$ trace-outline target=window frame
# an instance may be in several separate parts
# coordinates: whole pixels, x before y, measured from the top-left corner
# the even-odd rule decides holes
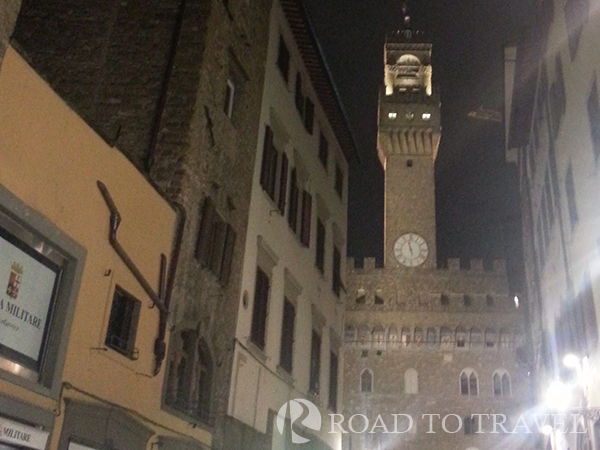
[[[277,60],[276,64],[286,84],[286,86],[289,81],[290,63],[291,59],[289,50],[282,35],[280,33],[279,39]]]
[[[320,395],[320,387],[321,365],[322,336],[320,332],[313,328],[311,336],[311,345],[309,375],[309,392],[313,395],[317,397]]]
[[[270,288],[271,280],[269,274],[258,265],[255,277],[255,286],[251,324],[250,341],[263,352],[266,346],[266,337],[268,314],[269,299],[271,290]],[[259,283],[266,283],[259,286]]]
[[[282,320],[281,333],[279,366],[288,373],[292,375],[293,369],[293,360],[295,339],[294,339],[296,315],[296,305],[286,296],[284,296]],[[291,318],[287,315],[291,313]]]
[[[135,346],[140,313],[141,311],[141,301],[126,290],[121,286],[117,284],[114,288],[110,311],[106,331],[104,343],[105,346],[128,358],[133,360],[137,359],[137,350]],[[124,346],[113,343],[115,337],[125,342]],[[116,333],[111,334],[111,323],[120,330],[114,330]],[[117,310],[118,306],[117,299],[120,303],[126,301],[127,303]],[[122,314],[124,308],[128,315]],[[121,319],[118,325],[115,321]]]

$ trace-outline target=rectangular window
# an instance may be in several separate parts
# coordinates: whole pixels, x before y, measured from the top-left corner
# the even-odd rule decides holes
[[[589,122],[594,156],[596,161],[597,161],[600,156],[600,108],[599,104],[597,83],[594,77],[594,82],[589,96],[587,102],[588,116]]]
[[[196,250],[196,258],[202,266],[207,268],[218,278],[220,283],[224,285],[228,283],[230,275],[236,236],[235,229],[228,223],[216,212],[214,204],[211,198],[207,197],[203,203],[201,219]]]
[[[266,327],[268,306],[269,288],[269,278],[265,272],[259,268],[257,269],[253,310],[251,332],[251,340],[259,349],[264,350],[266,341]]]
[[[263,156],[261,170],[261,186],[275,202],[276,185],[277,163],[278,155],[273,142],[273,133],[270,127],[267,125],[265,132],[265,139],[263,149]]]
[[[134,348],[138,322],[141,306],[141,302],[118,286],[116,286],[113,298],[105,341],[106,346],[128,357],[133,358],[135,353]]]
[[[295,306],[286,298],[284,298],[284,305],[282,325],[280,355],[280,366],[289,373],[292,373],[293,361],[294,328],[295,322],[295,314],[296,316]]]
[[[302,244],[306,247],[310,247],[310,235],[311,221],[312,199],[311,195],[304,189],[302,199],[302,211],[301,232],[300,239]]]
[[[296,233],[298,229],[298,214],[299,192],[297,181],[297,173],[295,168],[291,170],[290,189],[289,200],[288,219],[288,223],[291,229]]]
[[[328,146],[328,142],[324,135],[321,132],[320,136],[319,147],[319,159],[325,168],[327,169],[328,155],[329,151]]]
[[[278,203],[278,208],[282,215],[285,214],[285,209],[287,193],[288,167],[289,165],[287,156],[284,152],[282,155],[281,162],[279,178],[278,189],[278,198],[277,205]]]
[[[233,109],[235,93],[235,84],[231,78],[229,78],[226,84],[225,97],[224,108],[224,112],[231,120],[233,113]]]
[[[343,197],[344,175],[344,174],[343,170],[336,163],[335,180],[335,190],[341,200]]]
[[[316,240],[317,238],[316,247],[316,265],[320,272],[324,274],[325,249],[325,227],[323,223],[319,217],[317,220],[317,235]]]
[[[567,198],[568,208],[571,227],[573,229],[578,221],[578,214],[575,195],[574,179],[573,178],[572,166],[570,163],[566,174],[565,183],[565,187]]]
[[[338,384],[338,357],[336,353],[332,351],[330,354],[330,368],[329,391],[329,399],[328,406],[331,411],[337,412],[337,406]]]
[[[277,64],[282,75],[287,84],[289,75],[290,55],[284,40],[282,36],[280,36],[279,45]]]
[[[313,134],[314,124],[314,105],[312,101],[307,97],[305,103],[304,110],[304,124],[305,128],[309,134]]]
[[[298,111],[301,117],[304,117],[305,109],[305,98],[302,91],[302,79],[299,71],[296,76],[295,93],[295,104]]]
[[[342,286],[341,279],[341,255],[339,250],[336,245],[333,248],[333,268],[332,285],[332,289],[336,296],[340,297],[341,284]]]
[[[321,339],[320,334],[313,330],[312,332],[311,349],[309,391],[314,395],[318,396],[320,392],[319,388],[320,368]]]

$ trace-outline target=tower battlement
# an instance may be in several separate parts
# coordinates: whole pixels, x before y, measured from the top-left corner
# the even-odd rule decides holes
[[[476,259],[462,260],[463,264],[461,265],[461,258],[449,258],[446,265],[436,269],[441,272],[456,272],[478,274],[485,273],[500,276],[506,276],[506,263],[504,259],[497,259],[493,260],[491,269],[485,267],[482,259]],[[377,266],[376,259],[372,257],[360,258],[348,257],[347,262],[348,272],[364,274],[382,272],[385,268]]]

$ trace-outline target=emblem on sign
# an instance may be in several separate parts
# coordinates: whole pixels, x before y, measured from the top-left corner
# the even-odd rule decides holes
[[[17,299],[20,285],[23,272],[23,266],[15,262],[11,266],[11,270],[7,287],[6,292],[12,299]]]

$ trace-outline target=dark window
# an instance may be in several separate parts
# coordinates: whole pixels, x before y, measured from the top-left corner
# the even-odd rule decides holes
[[[469,393],[469,386],[468,375],[464,372],[462,372],[460,376],[461,395],[468,395]]]
[[[571,59],[575,58],[583,26],[588,19],[590,5],[589,0],[567,0],[564,7],[568,36],[568,41]]]
[[[298,231],[298,214],[299,194],[299,190],[297,180],[297,173],[295,168],[291,171],[290,190],[289,199],[288,222],[290,227],[296,234]]]
[[[319,389],[320,367],[321,339],[321,336],[314,329],[312,333],[311,348],[310,371],[310,378],[309,389],[311,393],[318,396],[320,391]]]
[[[599,104],[597,83],[594,76],[594,82],[589,96],[587,102],[588,116],[592,141],[593,150],[596,162],[600,156],[600,108]]]
[[[568,208],[571,227],[572,230],[578,221],[578,214],[575,196],[575,191],[573,175],[572,169],[572,165],[570,163],[566,173],[565,182],[565,187],[567,198]]]
[[[486,306],[491,307],[495,306],[494,305],[494,298],[490,295],[486,295]]]
[[[378,305],[382,305],[384,304],[384,300],[381,296],[377,295],[375,295],[374,302],[374,304]]]
[[[476,374],[473,371],[469,376],[469,394],[472,395],[478,395],[478,382]]]
[[[219,280],[221,284],[227,284],[230,275],[236,236],[236,234],[232,226],[224,221],[215,210],[214,204],[208,196],[203,203],[201,219],[196,250],[196,258],[202,265],[210,270]]]
[[[305,98],[302,91],[302,79],[300,73],[297,73],[296,77],[295,92],[295,104],[298,111],[301,117],[304,117],[305,109]]]
[[[464,306],[468,307],[472,306],[472,298],[468,295],[464,295],[463,300]]]
[[[356,299],[356,303],[359,304],[365,304],[366,302],[366,297],[363,293],[362,295],[359,295]]]
[[[324,274],[325,249],[325,227],[320,218],[317,221],[317,231],[316,254],[316,265],[320,272]]]
[[[273,143],[273,132],[267,125],[266,129],[260,180],[261,186],[269,196],[276,204],[280,212],[284,215],[287,193],[287,186],[289,163],[286,153],[279,154]]]
[[[371,393],[373,388],[373,383],[372,374],[370,370],[366,369],[362,372],[361,377],[361,392],[364,393]]]
[[[113,349],[126,356],[133,358],[135,352],[134,348],[138,321],[141,307],[141,302],[126,292],[118,286],[116,286],[110,313],[105,343],[106,346]]]
[[[440,303],[441,305],[446,306],[450,304],[450,300],[448,296],[444,294],[442,294],[440,298]]]
[[[290,56],[289,51],[285,43],[284,39],[280,35],[279,46],[277,64],[285,81],[287,83],[289,75]]]
[[[257,268],[253,311],[251,333],[251,340],[256,346],[262,350],[264,350],[265,346],[267,313],[268,309],[269,285],[269,278],[265,272],[259,268]]]
[[[328,406],[331,411],[336,412],[337,410],[338,381],[338,358],[337,354],[332,351],[330,354],[330,368],[329,391],[329,399]]]
[[[287,193],[288,167],[289,165],[287,156],[284,152],[282,155],[279,179],[278,202],[278,208],[283,216],[284,212],[285,214],[285,209]]]
[[[344,173],[342,169],[337,165],[336,164],[335,179],[335,190],[338,195],[341,199],[343,196],[344,176]]]
[[[413,166],[413,161],[412,159],[408,159],[406,162],[406,167],[410,168],[411,167]]]
[[[311,220],[312,202],[312,198],[310,194],[304,189],[302,199],[302,216],[301,225],[300,240],[303,246],[308,247],[310,246],[310,238]]]
[[[267,126],[265,133],[262,164],[261,169],[261,186],[275,202],[276,187],[277,165],[278,154],[273,143],[273,134],[271,128]]]
[[[341,284],[342,286],[341,277],[341,255],[339,250],[336,245],[333,248],[333,262],[332,285],[332,289],[336,296],[340,297]]]
[[[493,386],[494,396],[501,396],[502,394],[502,385],[501,376],[497,373],[496,372],[493,376]]]
[[[314,122],[314,105],[312,101],[307,97],[305,102],[304,113],[304,124],[305,128],[309,134],[313,134]]]
[[[328,142],[323,133],[320,134],[319,149],[319,159],[325,168],[327,169],[328,155],[329,151],[328,146]]]
[[[292,373],[293,361],[294,328],[296,311],[294,306],[286,297],[284,300],[284,306],[282,324],[282,329],[280,353],[280,366],[289,373]]]
[[[210,410],[212,383],[212,360],[206,344],[204,340],[198,340],[196,331],[187,330],[174,337],[173,348],[169,362],[165,400],[166,404],[187,415],[201,420],[206,423],[210,423]]]

